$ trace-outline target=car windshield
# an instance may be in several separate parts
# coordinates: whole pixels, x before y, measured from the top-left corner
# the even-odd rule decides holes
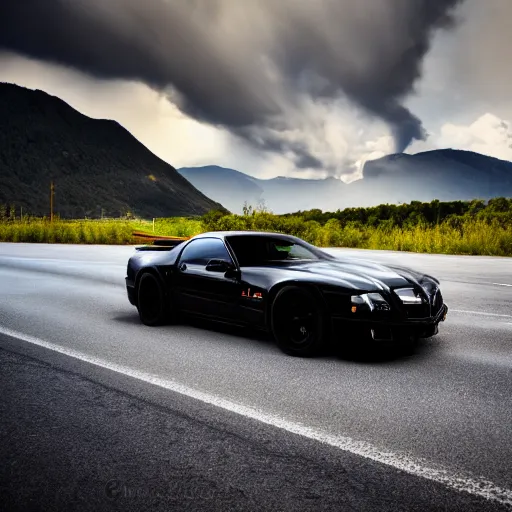
[[[251,266],[262,265],[279,261],[304,260],[317,260],[321,258],[304,245],[277,237],[253,236],[235,236],[226,238],[235,254],[240,266]]]

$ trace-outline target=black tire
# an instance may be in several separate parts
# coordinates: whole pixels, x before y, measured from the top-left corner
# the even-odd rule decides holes
[[[137,307],[141,322],[146,325],[152,326],[162,325],[170,321],[170,304],[164,289],[159,279],[151,273],[145,272],[140,279],[138,289],[138,298]]]
[[[271,330],[277,344],[283,352],[293,356],[309,357],[319,354],[325,346],[325,312],[320,300],[310,291],[304,287],[296,286],[287,286],[278,291],[271,307]]]

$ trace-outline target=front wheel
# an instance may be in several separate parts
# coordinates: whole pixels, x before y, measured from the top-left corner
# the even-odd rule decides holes
[[[150,273],[144,273],[140,280],[138,288],[138,301],[137,306],[141,322],[146,325],[151,326],[161,325],[165,323],[169,320],[170,312],[170,305],[165,291],[158,278],[154,275]]]
[[[306,288],[295,286],[286,286],[277,293],[271,308],[271,329],[277,343],[283,352],[295,356],[310,357],[319,353],[324,348],[325,322],[324,310],[316,297]]]

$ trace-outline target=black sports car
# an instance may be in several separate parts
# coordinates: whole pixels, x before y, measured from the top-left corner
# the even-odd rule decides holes
[[[409,269],[348,257],[335,257],[294,236],[272,233],[242,231],[204,233],[187,240],[159,245],[140,247],[128,262],[126,282],[129,301],[138,308],[141,322],[152,326],[172,321],[180,313],[266,330],[271,333],[283,351],[292,355],[309,356],[318,352],[327,340],[344,341],[364,338],[380,341],[397,341],[412,340],[437,334],[439,322],[445,320],[447,312],[437,279]]]

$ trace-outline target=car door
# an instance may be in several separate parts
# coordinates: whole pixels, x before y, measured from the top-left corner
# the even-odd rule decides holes
[[[226,263],[234,268],[234,263],[222,239],[205,237],[193,240],[184,248],[177,263],[174,285],[174,296],[180,310],[197,315],[218,319],[234,321],[239,318],[239,308],[238,297],[241,285],[236,271],[227,272],[221,265],[215,269],[209,270],[208,263],[213,260]]]

